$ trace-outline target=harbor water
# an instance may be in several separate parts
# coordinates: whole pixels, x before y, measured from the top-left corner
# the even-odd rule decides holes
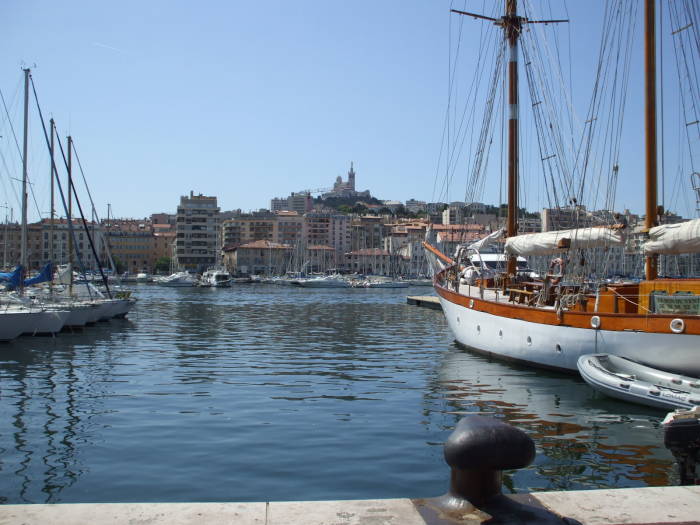
[[[308,289],[258,284],[235,285],[229,289],[175,289],[143,284],[134,286],[139,302],[127,320],[114,320],[52,338],[25,338],[0,346],[0,503],[237,501],[355,499],[435,496],[446,492],[449,476],[441,447],[460,418],[472,413],[490,414],[517,425],[534,439],[538,453],[531,467],[505,475],[506,489],[520,491],[662,486],[676,483],[672,457],[663,445],[662,412],[603,398],[576,377],[518,367],[474,355],[456,346],[440,311],[406,305],[406,296],[430,294],[430,288],[386,289]]]

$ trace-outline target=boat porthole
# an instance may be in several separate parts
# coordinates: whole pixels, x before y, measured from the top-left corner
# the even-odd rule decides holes
[[[596,329],[600,328],[601,324],[601,321],[599,316],[592,316],[590,322],[591,326]]]
[[[528,346],[531,346],[532,344],[532,340],[530,336],[527,337],[527,342]]]
[[[472,308],[473,308],[474,304],[474,300],[472,299],[470,299],[469,303],[469,307]]]
[[[503,337],[503,333],[502,330],[499,330],[499,338],[502,338]]]
[[[671,320],[670,327],[671,331],[675,333],[680,333],[684,332],[685,326],[683,319],[678,318]]]
[[[458,316],[457,318],[457,322],[459,325],[460,321],[460,319]]]
[[[476,329],[478,334],[480,334],[481,329],[479,324],[478,326],[477,324]]]
[[[557,353],[561,353],[562,351],[561,345],[557,343],[555,348]]]

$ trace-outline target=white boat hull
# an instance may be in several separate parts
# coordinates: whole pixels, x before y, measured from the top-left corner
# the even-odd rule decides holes
[[[592,387],[608,396],[630,402],[659,408],[667,411],[678,409],[686,410],[700,404],[700,379],[690,377],[671,374],[642,366],[635,363],[604,354],[586,354],[579,359],[578,368],[583,379]]]
[[[93,314],[92,312],[93,308],[88,304],[70,304],[66,307],[70,310],[64,326],[67,327],[84,327],[89,321]]]
[[[65,310],[48,310],[32,312],[24,317],[24,322],[21,333],[30,335],[45,334],[54,334],[59,332],[63,327],[69,315],[69,311]]]
[[[25,310],[8,310],[0,311],[0,341],[10,341],[20,336],[24,331],[26,323],[26,317],[32,315]]]
[[[501,358],[546,368],[577,372],[577,361],[583,354],[604,353],[616,355],[653,367],[696,377],[700,376],[700,347],[698,343],[698,336],[685,334],[663,334],[634,331],[614,331],[545,324],[519,319],[509,318],[471,309],[451,302],[440,295],[440,300],[447,322],[458,343],[483,353]]]
[[[347,288],[350,286],[347,280],[341,279],[329,279],[323,278],[315,279],[301,279],[293,281],[293,284],[303,287],[312,288]]]

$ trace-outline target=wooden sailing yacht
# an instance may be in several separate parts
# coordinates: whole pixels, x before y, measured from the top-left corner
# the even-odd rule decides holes
[[[489,274],[478,264],[480,244],[464,247],[451,259],[426,242],[424,247],[443,269],[435,275],[434,285],[450,328],[458,343],[479,352],[505,359],[551,369],[576,371],[578,357],[590,353],[614,354],[654,368],[700,377],[700,279],[659,279],[657,273],[658,253],[700,252],[700,219],[680,224],[658,226],[659,207],[657,203],[656,168],[655,0],[645,0],[646,181],[647,188],[645,229],[649,236],[643,248],[646,256],[645,279],[637,283],[567,282],[566,259],[576,249],[624,244],[624,224],[521,235],[517,231],[518,187],[518,41],[524,24],[536,23],[517,14],[517,0],[505,0],[506,15],[498,19],[457,11],[463,14],[492,21],[503,28],[509,49],[508,80],[508,211],[505,250],[507,265],[505,271]],[[554,256],[548,275],[540,281],[518,274],[515,258],[530,255]]]

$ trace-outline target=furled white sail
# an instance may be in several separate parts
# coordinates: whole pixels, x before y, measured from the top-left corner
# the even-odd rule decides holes
[[[504,230],[500,229],[483,238],[470,244],[468,247],[469,250],[480,251],[485,247],[492,243],[493,241],[497,240],[503,236]]]
[[[562,252],[569,249],[611,246],[619,246],[624,245],[625,239],[623,231],[619,229],[613,229],[605,227],[590,227],[584,228],[518,235],[507,239],[505,245],[505,253],[512,255],[530,256],[535,255],[548,255]]]
[[[658,226],[649,230],[649,240],[643,245],[645,254],[672,254],[693,253],[700,252],[700,219],[696,219],[685,222]]]

